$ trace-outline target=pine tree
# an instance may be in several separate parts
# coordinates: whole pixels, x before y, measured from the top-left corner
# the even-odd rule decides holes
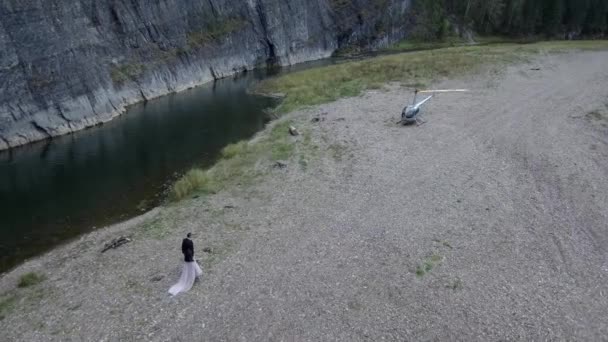
[[[563,32],[562,27],[562,21],[564,10],[563,0],[545,0],[542,13],[543,13],[542,27],[545,34],[549,37],[555,36],[558,32]]]
[[[549,37],[564,35],[568,37],[582,34],[592,36],[604,36],[608,31],[608,0],[414,0],[413,6],[416,18],[416,30],[418,37],[426,39],[434,39],[442,37],[445,32],[447,18],[456,19],[457,23],[466,25],[481,33],[499,33],[517,36],[543,34]]]
[[[583,27],[585,33],[592,35],[602,35],[602,33],[606,31],[607,27],[608,9],[608,2],[605,0],[593,0],[590,4],[589,8]]]
[[[588,0],[566,0],[566,11],[564,21],[566,25],[566,30],[569,32],[580,32],[582,29],[589,9],[590,1]]]
[[[416,39],[431,40],[442,39],[447,33],[447,24],[446,13],[444,9],[443,0],[416,0],[413,6],[416,23],[412,34]]]

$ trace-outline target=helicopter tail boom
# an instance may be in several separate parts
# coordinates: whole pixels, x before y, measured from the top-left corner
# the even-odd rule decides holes
[[[423,100],[418,103],[414,105],[414,108],[420,108],[422,105],[433,97],[433,95],[431,95],[429,96]]]

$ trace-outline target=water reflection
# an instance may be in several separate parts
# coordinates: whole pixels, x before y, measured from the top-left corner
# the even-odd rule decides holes
[[[94,227],[116,222],[141,211],[142,207],[157,204],[164,186],[178,174],[197,163],[206,166],[214,161],[220,149],[229,143],[248,138],[263,128],[266,118],[262,110],[272,105],[272,100],[247,94],[245,89],[264,74],[257,72],[153,100],[133,107],[124,115],[105,125],[48,141],[0,153],[0,272],[23,260]]]

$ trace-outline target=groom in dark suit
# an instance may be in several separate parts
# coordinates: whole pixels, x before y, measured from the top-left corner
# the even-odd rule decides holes
[[[192,233],[188,233],[186,238],[183,239],[182,246],[182,253],[184,254],[185,262],[193,262],[194,260],[194,247],[193,242],[191,239]]]

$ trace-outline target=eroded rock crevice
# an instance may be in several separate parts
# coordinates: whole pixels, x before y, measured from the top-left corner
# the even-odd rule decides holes
[[[208,0],[203,2],[190,0],[154,2],[143,0],[48,0],[43,2],[30,0],[0,0],[0,74],[0,134],[7,143],[0,143],[2,149],[88,127],[87,123],[102,122],[121,113],[125,106],[264,65],[288,65],[328,57],[343,44],[355,44],[365,47],[375,47],[398,39],[406,34],[405,19],[410,0],[386,0],[381,7],[373,0],[352,1],[348,6],[336,6],[336,0]]]

